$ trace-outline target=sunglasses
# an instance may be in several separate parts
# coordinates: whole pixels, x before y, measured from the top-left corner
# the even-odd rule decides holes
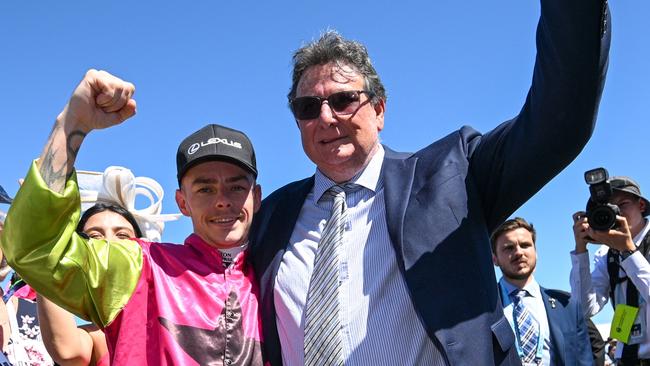
[[[361,90],[348,90],[334,93],[325,98],[316,96],[307,96],[294,98],[290,100],[291,109],[296,119],[305,120],[317,118],[320,114],[322,103],[327,100],[329,106],[336,115],[350,115],[357,111],[361,106],[360,97],[364,92],[370,100],[376,95],[372,92]]]

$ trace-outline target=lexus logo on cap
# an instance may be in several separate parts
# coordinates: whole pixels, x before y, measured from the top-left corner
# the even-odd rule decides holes
[[[242,149],[242,146],[240,142],[238,142],[224,138],[213,137],[207,140],[206,142],[194,143],[188,148],[187,154],[192,155],[197,152],[201,148],[213,144],[224,144],[235,148]]]
[[[200,148],[200,144],[199,143],[195,143],[191,145],[188,150],[188,154],[192,155],[193,154]]]

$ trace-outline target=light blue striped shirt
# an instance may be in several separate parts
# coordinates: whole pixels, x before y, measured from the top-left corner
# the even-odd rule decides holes
[[[344,243],[339,254],[340,262],[340,286],[339,291],[341,330],[345,365],[403,364],[408,365],[422,364],[433,365],[440,356],[432,341],[428,337],[416,313],[409,296],[405,281],[398,268],[395,252],[390,240],[386,220],[383,181],[380,175],[385,150],[380,146],[367,167],[350,181],[364,187],[347,195],[347,219]],[[274,291],[277,327],[282,347],[283,364],[287,366],[304,365],[304,309],[314,260],[321,234],[330,215],[332,200],[318,202],[324,192],[335,184],[317,169],[314,186],[303,205],[278,271]]]

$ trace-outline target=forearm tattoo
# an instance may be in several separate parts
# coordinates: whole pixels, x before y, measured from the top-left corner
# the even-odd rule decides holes
[[[57,122],[53,128],[41,158],[39,171],[42,177],[50,189],[61,194],[65,188],[65,184],[71,173],[77,155],[86,133],[76,130],[69,133],[65,136],[65,151],[61,151],[62,148],[59,135],[65,133]]]
[[[77,130],[72,132],[67,136],[67,140],[68,162],[73,163],[70,165],[73,165],[83,140],[87,134],[81,131]]]

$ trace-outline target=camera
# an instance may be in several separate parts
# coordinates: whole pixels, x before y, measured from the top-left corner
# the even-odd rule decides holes
[[[585,181],[589,186],[590,194],[590,198],[587,204],[586,213],[589,225],[595,230],[606,231],[615,227],[617,223],[616,218],[620,213],[619,207],[608,202],[612,194],[612,187],[609,180],[609,175],[606,169],[602,167],[590,170],[584,173]]]

